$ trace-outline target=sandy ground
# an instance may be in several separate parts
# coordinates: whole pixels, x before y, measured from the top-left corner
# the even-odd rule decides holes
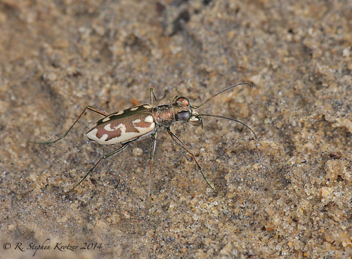
[[[62,258],[352,258],[352,76],[352,1],[287,1],[263,0],[241,1],[182,0],[134,1],[127,0],[47,1],[2,0],[0,4],[0,193],[1,200],[0,223],[0,258]],[[194,153],[215,191],[207,186],[191,157],[168,136],[162,128],[159,132],[152,179],[153,217],[150,211],[148,195],[150,139],[135,142],[122,153],[103,161],[85,181],[69,194],[64,194],[77,183],[102,155],[117,148],[89,142],[84,135],[102,116],[88,111],[63,141],[50,145],[37,145],[28,141],[49,141],[63,134],[88,104],[110,113],[149,102],[149,88],[153,87],[157,96],[162,96],[166,88],[170,92],[161,104],[169,104],[176,95],[187,97],[195,105],[228,86],[241,82],[250,82],[254,87],[240,86],[215,98],[198,110],[203,113],[216,114],[238,119],[252,127],[259,137],[256,141],[253,134],[238,123],[203,116],[204,128],[175,123],[172,129]]]

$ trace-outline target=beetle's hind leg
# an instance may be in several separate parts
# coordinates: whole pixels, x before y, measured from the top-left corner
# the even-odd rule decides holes
[[[123,144],[118,148],[118,149],[111,152],[105,155],[98,160],[94,165],[86,174],[76,185],[67,192],[65,193],[68,193],[75,189],[78,185],[80,185],[82,181],[86,179],[88,175],[92,172],[101,161],[109,157],[119,153],[123,151],[128,145],[131,142],[127,142]]]
[[[88,106],[87,106],[79,116],[65,133],[60,137],[52,141],[44,142],[37,142],[29,141],[36,144],[51,144],[55,143],[60,140],[66,137],[66,136],[78,121],[82,116],[85,112],[87,110],[89,110],[104,116],[108,116],[109,115],[105,112],[99,110],[95,108]]]

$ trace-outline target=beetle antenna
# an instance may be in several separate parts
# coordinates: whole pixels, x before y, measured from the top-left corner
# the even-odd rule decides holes
[[[199,116],[205,116],[218,118],[230,120],[241,124],[251,131],[255,137],[256,140],[258,140],[258,138],[256,134],[253,129],[244,123],[236,119],[231,118],[217,115],[205,114],[199,114]]]
[[[249,85],[251,87],[253,86],[249,83],[247,82],[244,82],[236,84],[224,89],[221,91],[209,97],[209,98],[199,105],[195,106],[191,106],[191,108],[196,109],[200,108],[202,106],[213,98],[217,96],[218,95],[219,95],[224,92],[232,89],[237,86],[242,85]]]

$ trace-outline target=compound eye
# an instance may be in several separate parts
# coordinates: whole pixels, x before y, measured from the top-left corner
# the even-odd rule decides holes
[[[179,106],[184,107],[189,105],[189,100],[187,98],[183,97],[179,97],[176,101],[176,102]]]
[[[190,116],[190,112],[188,111],[181,111],[177,113],[176,118],[177,121],[183,121],[187,122],[189,120]]]

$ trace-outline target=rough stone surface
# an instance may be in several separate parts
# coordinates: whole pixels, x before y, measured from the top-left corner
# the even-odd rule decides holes
[[[117,1],[91,0],[87,1],[37,1],[5,0],[0,3],[0,199],[0,258],[56,258],[345,258],[352,258],[352,52],[352,1],[282,1],[269,0],[237,1],[174,0],[142,1],[121,0]],[[211,113],[238,119],[252,127],[258,135],[258,140],[239,123],[203,116],[204,128],[175,123],[173,130],[193,152],[216,191],[211,190],[203,179],[191,157],[161,129],[158,135],[157,149],[153,164],[152,187],[153,211],[152,215],[148,196],[150,139],[139,141],[120,154],[103,161],[86,180],[68,194],[64,193],[76,184],[101,156],[117,147],[100,145],[87,141],[83,134],[102,116],[89,112],[84,115],[65,139],[50,145],[33,144],[29,141],[49,141],[63,134],[88,104],[110,113],[149,102],[149,88],[153,87],[158,97],[169,91],[162,103],[170,103],[176,95],[186,97],[195,105],[228,86],[241,82],[250,82],[254,87],[240,86],[215,98],[198,110],[202,113]]]

